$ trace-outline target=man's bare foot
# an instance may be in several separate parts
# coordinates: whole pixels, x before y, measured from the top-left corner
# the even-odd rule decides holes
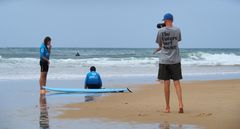
[[[184,113],[184,112],[183,108],[179,108],[178,114],[179,113]]]
[[[166,108],[164,113],[170,113],[170,107],[168,108]]]

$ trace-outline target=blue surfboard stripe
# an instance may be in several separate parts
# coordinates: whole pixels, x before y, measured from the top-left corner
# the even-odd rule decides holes
[[[72,88],[59,88],[47,87],[48,86],[44,87],[45,89],[49,91],[61,92],[65,92],[78,93],[76,92],[83,93],[104,93],[119,92],[132,92],[127,88],[112,88],[96,89],[85,89],[81,88],[77,89],[76,87],[76,89]]]

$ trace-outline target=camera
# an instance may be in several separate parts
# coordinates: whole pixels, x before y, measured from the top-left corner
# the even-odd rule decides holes
[[[160,23],[158,24],[157,25],[158,30],[159,29],[166,26],[165,23]]]

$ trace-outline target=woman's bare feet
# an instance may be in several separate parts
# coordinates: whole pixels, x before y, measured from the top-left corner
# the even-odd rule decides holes
[[[46,90],[42,89],[40,90],[40,94],[46,94],[48,92]]]

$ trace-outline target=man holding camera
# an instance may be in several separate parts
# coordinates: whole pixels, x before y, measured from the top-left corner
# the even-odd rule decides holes
[[[174,26],[173,25],[173,15],[169,13],[166,13],[163,18],[164,24],[159,24],[158,27],[160,28],[157,36],[156,43],[160,44],[159,45],[159,48],[153,53],[155,53],[159,51],[160,56],[159,60],[159,64],[158,79],[160,80],[164,80],[164,88],[166,104],[166,108],[165,112],[170,114],[170,79],[172,79],[175,87],[179,103],[179,109],[178,113],[183,113],[182,91],[180,83],[180,79],[182,79],[181,66],[181,60],[180,53],[178,45],[178,42],[181,41],[181,33],[180,29]]]

